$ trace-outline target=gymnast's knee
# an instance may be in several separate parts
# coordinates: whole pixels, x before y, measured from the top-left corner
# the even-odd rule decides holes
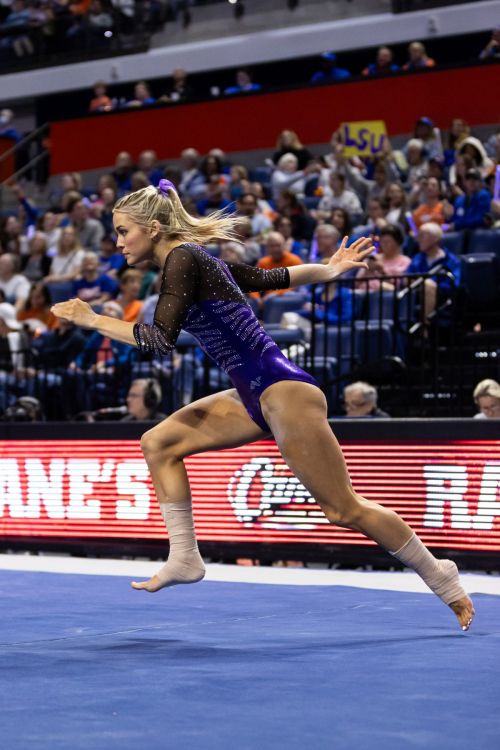
[[[349,489],[342,498],[338,498],[330,505],[323,508],[323,512],[331,523],[340,527],[358,529],[367,510],[366,505],[367,502],[352,489]]]
[[[143,434],[140,444],[142,452],[147,460],[151,460],[161,456],[162,460],[170,458],[178,461],[181,457],[181,440],[175,425],[168,425],[168,419]]]

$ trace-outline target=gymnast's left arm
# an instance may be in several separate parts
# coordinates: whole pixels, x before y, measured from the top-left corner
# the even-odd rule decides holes
[[[344,238],[339,249],[331,258],[328,264],[307,264],[289,267],[290,286],[294,287],[318,283],[327,283],[334,280],[349,270],[361,268],[368,268],[367,264],[363,262],[364,258],[371,254],[374,250],[370,239],[362,237],[347,247],[348,236]]]

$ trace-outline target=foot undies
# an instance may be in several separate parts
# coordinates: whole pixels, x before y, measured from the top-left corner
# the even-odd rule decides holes
[[[450,604],[467,595],[461,586],[456,565],[452,560],[437,560],[423,544],[419,538],[414,534],[410,539],[399,551],[390,553],[396,558],[419,574],[424,581],[435,594],[446,604]]]
[[[168,561],[156,574],[164,586],[170,586],[181,584],[195,583],[203,579],[205,575],[205,566],[199,552],[196,539],[191,501],[186,502],[160,503],[160,509],[168,531],[170,547]]]

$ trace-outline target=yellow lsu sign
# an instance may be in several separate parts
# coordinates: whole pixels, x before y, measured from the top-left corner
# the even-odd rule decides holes
[[[385,123],[384,121],[361,121],[359,122],[341,123],[340,127],[343,137],[345,148],[344,152],[347,157],[356,156],[373,156],[382,152],[387,134]]]

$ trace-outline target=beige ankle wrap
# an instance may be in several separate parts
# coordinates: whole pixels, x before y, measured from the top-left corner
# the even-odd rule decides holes
[[[160,503],[160,509],[168,531],[170,548],[167,562],[156,574],[165,587],[180,584],[196,583],[205,577],[205,566],[198,549],[195,531],[192,508],[192,503],[190,500],[186,502]]]

